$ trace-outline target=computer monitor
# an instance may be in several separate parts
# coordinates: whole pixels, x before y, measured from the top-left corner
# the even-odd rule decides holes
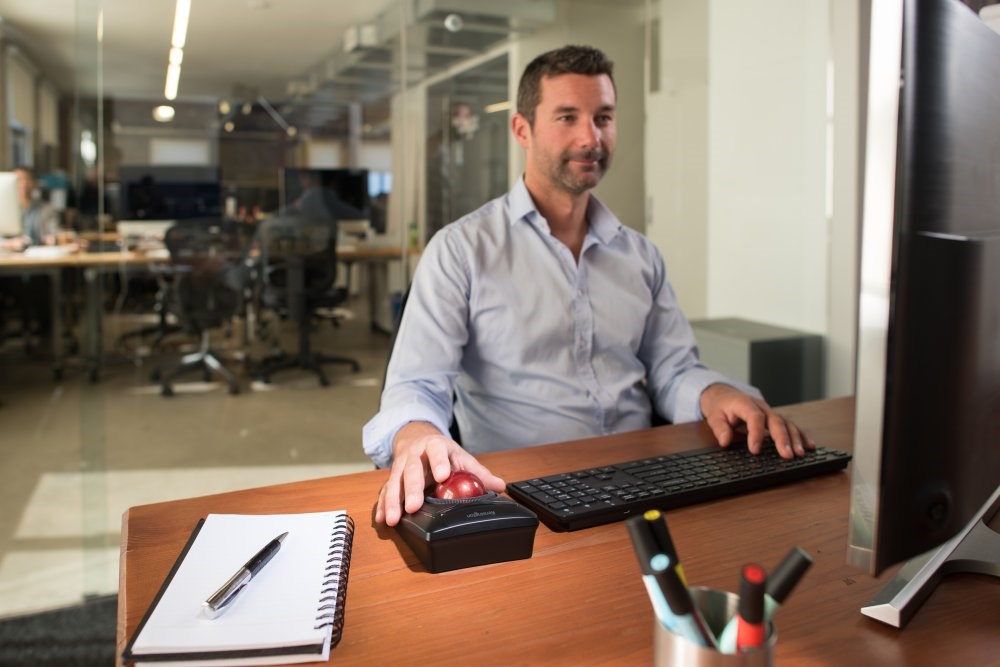
[[[121,203],[120,217],[129,220],[179,220],[197,218],[222,218],[222,197],[221,174],[219,167],[183,166],[151,166],[123,166],[119,168]]]
[[[944,574],[958,570],[1000,575],[1000,537],[985,524],[997,510],[1000,485],[1000,120],[1000,38],[959,0],[873,0],[872,9],[858,343],[857,405],[848,562],[877,575],[889,566],[914,557],[863,614],[902,628]],[[977,554],[978,544],[993,546]]]
[[[346,210],[337,216],[341,219],[367,219],[370,213],[369,180],[369,172],[364,169],[337,168],[329,169],[299,168],[283,168],[281,175],[281,205],[283,214],[294,214],[294,203],[300,198],[308,187],[317,187],[333,193],[340,202],[347,205]]]
[[[18,194],[17,177],[15,172],[0,172],[0,236],[5,237],[19,236],[22,232],[22,225]]]

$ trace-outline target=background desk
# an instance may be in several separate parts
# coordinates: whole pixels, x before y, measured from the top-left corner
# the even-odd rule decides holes
[[[624,525],[619,523],[568,533],[555,533],[540,525],[532,559],[432,575],[425,572],[393,530],[371,525],[372,507],[387,471],[363,473],[132,508],[123,516],[118,627],[118,655],[137,625],[197,521],[208,513],[271,513],[346,508],[357,523],[349,582],[344,637],[330,658],[334,665],[468,664],[642,665],[652,663],[653,617]],[[690,583],[735,590],[740,565],[751,560],[772,568],[794,544],[804,547],[816,562],[776,620],[778,636],[777,664],[794,666],[987,665],[1000,661],[1000,584],[996,579],[965,575],[948,578],[901,633],[864,617],[857,611],[884,583],[845,565],[850,478],[843,473],[726,500],[672,511],[667,518]],[[710,444],[712,439],[704,424],[690,424],[482,456],[483,463],[509,481]],[[853,400],[838,398],[784,409],[823,444],[850,451],[853,429]]]
[[[21,275],[37,274],[50,276],[51,285],[51,312],[53,332],[63,331],[63,296],[62,273],[65,269],[83,272],[85,286],[84,343],[85,365],[92,381],[96,380],[100,371],[103,356],[102,343],[102,298],[98,276],[102,273],[132,269],[143,271],[156,264],[170,264],[169,256],[148,253],[123,251],[119,252],[78,252],[55,257],[34,257],[18,254],[0,255],[0,274]],[[367,282],[369,309],[373,329],[378,328],[376,321],[379,284],[384,288],[385,280],[384,275],[379,280],[378,269],[384,271],[388,263],[403,259],[399,247],[373,247],[357,245],[338,250],[338,260],[346,264],[361,263],[368,267]],[[61,335],[52,335],[53,372],[57,380],[61,378],[64,366],[63,340]]]
[[[57,380],[61,378],[64,364],[62,331],[63,300],[62,271],[66,269],[83,271],[86,285],[86,334],[85,349],[91,368],[91,375],[95,376],[100,356],[100,297],[97,281],[98,272],[133,266],[145,266],[154,260],[142,254],[127,252],[107,252],[93,253],[80,252],[53,257],[36,257],[21,255],[0,255],[0,273],[19,275],[41,274],[50,276],[51,295],[50,299],[52,330],[52,358],[54,376]]]

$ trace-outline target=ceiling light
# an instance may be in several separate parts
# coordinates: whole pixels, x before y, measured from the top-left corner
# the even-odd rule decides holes
[[[174,107],[167,105],[161,105],[154,108],[152,112],[152,115],[155,120],[162,123],[170,122],[175,116],[175,111]]]
[[[286,128],[286,133],[288,137],[293,138],[297,135],[297,128],[294,126],[290,126]]]
[[[183,61],[183,49],[175,47],[172,47],[169,52],[168,61],[170,64],[181,65]]]
[[[249,115],[252,111],[252,102],[246,102],[241,106],[241,111],[243,115]]]
[[[493,113],[510,110],[512,107],[512,103],[508,100],[503,101],[491,104],[485,106],[484,109],[486,113]]]
[[[170,63],[168,67],[164,92],[165,99],[173,101],[176,98],[178,91],[181,68],[178,64]]]
[[[182,49],[185,45],[190,12],[190,0],[177,0],[171,46]]]
[[[223,126],[224,131],[228,133],[234,132],[235,126],[234,122],[230,120],[231,121],[226,121]]]
[[[228,100],[222,99],[219,103],[219,113],[223,115],[228,115],[231,111],[231,106]]]
[[[464,27],[464,21],[460,15],[455,13],[451,13],[444,18],[444,27],[451,32],[459,32]]]

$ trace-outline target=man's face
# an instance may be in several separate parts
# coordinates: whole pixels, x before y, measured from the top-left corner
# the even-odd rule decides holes
[[[526,121],[515,132],[519,142],[526,150],[529,172],[534,170],[552,186],[572,194],[581,194],[597,185],[609,167],[616,142],[615,107],[616,97],[613,84],[607,75],[564,74],[552,77],[544,77],[541,82],[541,99],[536,109],[534,125],[529,127]]]

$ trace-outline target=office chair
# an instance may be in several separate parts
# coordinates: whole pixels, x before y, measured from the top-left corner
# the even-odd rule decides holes
[[[319,309],[332,309],[347,299],[347,290],[334,287],[337,269],[336,246],[336,227],[328,220],[306,218],[269,219],[261,225],[258,233],[261,252],[261,303],[286,319],[297,322],[298,338],[298,352],[291,355],[282,352],[261,360],[254,371],[265,383],[270,382],[270,376],[279,371],[295,368],[309,370],[316,374],[322,386],[329,386],[329,381],[321,366],[325,364],[336,363],[349,365],[354,373],[361,368],[355,359],[312,352],[310,344],[310,324]],[[338,318],[333,316],[333,324],[338,324]]]
[[[161,383],[161,395],[173,396],[172,382],[180,375],[194,369],[201,369],[206,382],[214,372],[223,378],[231,395],[239,394],[239,385],[234,374],[224,366],[210,344],[210,329],[226,324],[235,315],[241,304],[239,284],[232,281],[231,275],[240,270],[245,248],[239,247],[240,239],[224,234],[219,222],[191,221],[175,225],[166,231],[165,242],[170,254],[174,277],[168,307],[185,331],[200,337],[200,347],[198,351],[183,356],[178,367],[164,376]]]
[[[142,340],[149,336],[153,336],[153,340],[148,349],[152,351],[158,350],[165,339],[172,334],[184,331],[184,327],[178,323],[170,321],[169,317],[170,311],[169,306],[174,286],[173,279],[173,267],[169,265],[152,264],[150,270],[157,282],[157,291],[154,299],[153,310],[157,317],[156,323],[125,332],[118,336],[115,342],[115,347],[126,356],[138,356],[138,349],[130,349],[128,341],[134,338]],[[155,382],[159,379],[154,371],[152,378]]]

